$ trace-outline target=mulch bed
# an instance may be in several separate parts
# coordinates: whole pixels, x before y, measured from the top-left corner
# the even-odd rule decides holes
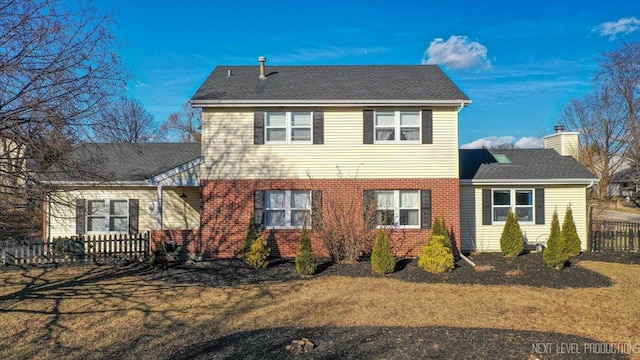
[[[456,263],[456,270],[440,275],[431,274],[419,268],[416,259],[398,259],[395,272],[384,276],[402,281],[426,283],[471,284],[498,285],[521,285],[535,287],[559,288],[604,287],[612,285],[609,278],[580,266],[580,262],[587,260],[623,263],[628,264],[640,264],[640,254],[634,253],[597,252],[599,253],[584,253],[572,259],[571,265],[562,270],[549,269],[544,265],[541,253],[529,253],[513,258],[506,258],[498,253],[479,253],[469,257],[478,267],[473,267],[460,258]],[[191,265],[179,265],[150,275],[150,279],[164,281],[170,283],[185,283],[219,287],[230,287],[246,284],[254,284],[273,281],[282,282],[314,278],[310,277],[301,278],[296,271],[294,261],[290,259],[273,259],[267,268],[257,270],[250,267],[240,259],[217,259],[211,261],[195,263]],[[328,261],[319,261],[317,276],[329,276],[374,277],[379,276],[372,273],[368,258],[353,264],[333,264]]]
[[[443,327],[378,327],[372,326],[304,328],[292,327],[278,327],[275,323],[273,328],[235,333],[221,338],[207,339],[168,355],[172,359],[329,359],[338,358],[361,359],[468,359],[546,359],[580,358],[585,359],[622,359],[628,356],[604,348],[585,348],[585,344],[601,344],[596,340],[566,334],[481,328],[466,329]],[[590,260],[640,265],[640,254],[601,252],[582,254],[572,260],[570,266],[560,271],[546,268],[540,253],[530,253],[514,258],[504,258],[501,254],[491,253],[474,254],[468,257],[485,271],[478,271],[461,259],[456,262],[456,269],[448,274],[432,275],[418,268],[416,259],[400,259],[395,272],[385,276],[407,282],[500,285],[521,285],[542,288],[606,287],[613,285],[609,278],[580,266],[580,262]],[[324,276],[376,277],[367,259],[354,264],[332,264],[327,261],[321,262],[316,276],[302,278],[296,273],[294,261],[287,259],[272,260],[267,268],[255,270],[249,267],[240,259],[220,259],[188,265],[174,266],[166,270],[150,274],[148,278],[172,283],[186,283],[217,287],[231,287],[244,284],[257,284],[267,282],[285,282]],[[295,354],[285,348],[291,341],[308,337],[316,346],[309,353]]]

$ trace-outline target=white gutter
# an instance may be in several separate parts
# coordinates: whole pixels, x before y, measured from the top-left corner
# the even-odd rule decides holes
[[[53,185],[69,187],[70,186],[84,186],[88,187],[103,186],[107,187],[124,186],[153,186],[145,180],[140,181],[48,181],[44,183]]]
[[[535,185],[573,185],[582,184],[591,186],[599,180],[595,179],[582,179],[577,179],[489,179],[485,180],[461,179],[459,184],[463,185]]]
[[[464,107],[470,104],[471,100],[191,100],[191,107],[239,107],[243,106],[250,107],[254,106],[265,107],[278,107],[282,106],[297,107],[307,107],[316,106],[337,107],[360,106],[452,106],[452,105]]]

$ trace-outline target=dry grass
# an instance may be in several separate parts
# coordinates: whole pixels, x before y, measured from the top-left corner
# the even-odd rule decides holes
[[[400,326],[407,327],[440,326],[526,330],[571,334],[611,343],[640,343],[640,329],[637,321],[640,315],[640,266],[584,261],[581,265],[611,278],[616,284],[605,288],[567,289],[544,289],[519,286],[494,286],[409,283],[387,278],[357,278],[329,276],[290,282],[238,286],[231,288],[213,288],[189,285],[170,285],[158,281],[152,282],[130,270],[107,267],[95,268],[37,269],[0,272],[0,322],[3,332],[0,342],[0,358],[82,359],[103,358],[160,359],[186,346],[240,331],[280,326],[316,327],[321,326]]]

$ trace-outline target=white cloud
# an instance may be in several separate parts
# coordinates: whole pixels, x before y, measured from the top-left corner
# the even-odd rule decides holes
[[[514,142],[515,138],[511,136],[503,136],[501,137],[494,136],[482,138],[475,140],[470,143],[462,145],[461,148],[466,149],[476,149],[485,147],[490,148],[499,146],[503,146]]]
[[[515,143],[515,147],[518,148],[543,148],[544,144],[544,140],[534,137],[523,137]]]
[[[452,35],[446,42],[441,38],[436,38],[431,42],[422,59],[422,64],[436,64],[445,66],[449,68],[470,68],[474,67],[489,68],[491,64],[487,57],[487,48],[478,42],[469,42],[467,36]]]
[[[466,144],[461,146],[462,149],[494,148],[507,146],[512,144],[516,148],[543,148],[543,140],[538,138],[532,137],[524,137],[516,141],[515,142],[515,137],[511,136],[492,136],[478,139]]]
[[[606,22],[601,24],[597,26],[592,29],[592,33],[598,33],[602,36],[609,36],[609,40],[615,40],[617,35],[622,34],[624,35],[640,30],[640,21],[634,17],[628,18],[622,18],[615,22]]]

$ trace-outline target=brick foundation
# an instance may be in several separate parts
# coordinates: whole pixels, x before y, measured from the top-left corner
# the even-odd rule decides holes
[[[294,179],[278,180],[201,180],[201,219],[200,238],[197,242],[202,253],[215,257],[224,258],[241,256],[245,235],[254,209],[254,190],[323,190],[323,210],[327,211],[325,205],[330,198],[337,198],[358,203],[361,214],[364,206],[363,190],[413,190],[432,189],[432,217],[444,217],[447,225],[453,232],[455,248],[460,250],[460,200],[458,179],[324,179],[302,180]],[[392,249],[396,256],[417,256],[427,241],[431,230],[415,229],[392,229],[391,233]],[[267,239],[273,255],[286,258],[295,257],[299,246],[301,230],[267,230],[263,234]],[[312,243],[316,256],[327,257],[328,253],[317,233],[311,231]]]

